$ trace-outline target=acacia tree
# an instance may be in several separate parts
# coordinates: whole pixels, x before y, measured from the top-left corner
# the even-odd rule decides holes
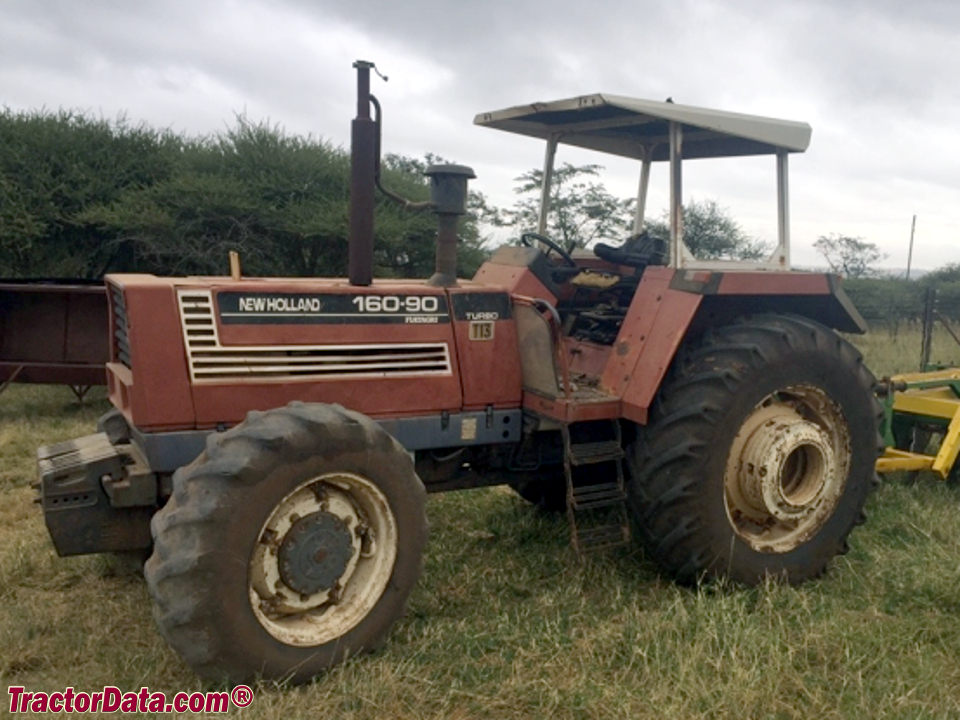
[[[588,246],[599,240],[623,240],[632,224],[633,199],[619,199],[608,192],[603,184],[589,179],[598,176],[603,167],[599,165],[574,166],[567,162],[554,169],[550,189],[550,210],[546,233],[568,248]],[[514,192],[522,197],[510,209],[488,212],[486,219],[496,225],[515,228],[518,232],[532,232],[538,228],[541,190],[543,182],[543,170],[533,169],[517,177]]]
[[[229,250],[239,251],[246,271],[253,275],[343,276],[347,269],[349,222],[349,154],[319,138],[288,135],[280,128],[238,117],[236,126],[220,134],[185,141],[178,172],[158,183],[126,190],[116,201],[86,208],[84,219],[100,227],[121,246],[131,247],[143,265],[159,267],[159,272],[177,274],[215,274],[224,271]],[[381,197],[376,206],[374,259],[377,276],[426,277],[433,270],[437,224],[432,214],[410,212]],[[383,183],[399,194],[417,201],[428,199],[428,181],[418,171],[425,163],[407,158],[391,157],[384,159]],[[468,222],[463,225],[470,252],[461,253],[460,274],[471,275],[484,258],[477,235]]]
[[[748,235],[730,215],[728,210],[720,205],[716,200],[710,199],[700,201],[691,199],[683,208],[683,238],[685,243],[695,257],[706,260],[718,259],[737,260],[760,260],[766,258],[771,252],[770,245]],[[646,230],[655,237],[670,238],[669,212],[665,211],[659,218],[646,223]]]
[[[830,235],[820,236],[813,244],[814,248],[826,259],[832,271],[840,274],[848,278],[863,278],[877,275],[877,269],[873,266],[888,256],[881,252],[876,244],[866,241],[861,237],[853,237],[831,233]]]
[[[149,186],[171,177],[179,164],[183,138],[168,131],[158,131],[143,125],[131,125],[122,117],[113,121],[64,110],[55,113],[4,109],[0,111],[0,277],[50,277],[97,278],[107,269],[131,269],[130,258],[119,257],[113,236],[83,216],[86,209],[94,205],[106,205],[115,201],[129,189]]]
[[[576,166],[566,163],[555,170],[551,186],[551,202],[546,233],[568,247],[586,247],[599,240],[610,240],[618,244],[630,234],[633,224],[635,200],[617,198],[608,192],[602,183],[589,179],[598,176],[603,167],[599,165]],[[695,256],[705,259],[757,260],[766,257],[772,251],[769,245],[746,234],[741,227],[716,200],[692,201],[684,206],[684,240]],[[509,210],[493,210],[480,218],[497,225],[511,227],[521,232],[534,230],[538,224],[543,172],[535,169],[518,177],[515,192],[523,197]],[[665,210],[659,219],[646,221],[646,229],[652,236],[669,238],[669,215]]]

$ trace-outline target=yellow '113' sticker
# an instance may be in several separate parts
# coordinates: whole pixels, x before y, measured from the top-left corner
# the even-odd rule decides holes
[[[494,321],[471,321],[469,327],[469,339],[473,341],[485,341],[494,339]]]

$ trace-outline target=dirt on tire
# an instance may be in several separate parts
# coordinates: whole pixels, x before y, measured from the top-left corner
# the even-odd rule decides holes
[[[664,571],[685,585],[720,576],[751,585],[773,576],[795,584],[822,574],[833,557],[847,551],[847,536],[865,517],[863,510],[869,492],[879,484],[874,463],[883,446],[878,430],[880,407],[872,393],[874,378],[864,365],[859,352],[837,334],[811,320],[797,316],[765,315],[745,319],[709,332],[680,351],[652,409],[651,421],[628,451],[628,495],[635,517],[638,534],[649,557]],[[830,516],[786,552],[762,552],[738,531],[730,511],[724,483],[731,451],[743,423],[763,399],[789,387],[809,387],[829,398],[839,409],[849,446],[845,476],[837,479],[837,497]]]
[[[423,551],[426,543],[425,492],[408,453],[370,418],[334,405],[293,403],[281,409],[250,413],[244,422],[226,432],[210,435],[204,454],[174,475],[172,498],[152,519],[154,550],[145,567],[145,575],[154,603],[154,617],[165,640],[199,676],[217,681],[246,682],[258,678],[303,682],[349,656],[378,648],[402,611],[421,571]],[[369,479],[386,499],[396,522],[396,555],[389,581],[364,617],[341,636],[316,646],[291,645],[277,639],[259,621],[251,603],[250,562],[266,518],[291,489],[330,472],[353,473]]]

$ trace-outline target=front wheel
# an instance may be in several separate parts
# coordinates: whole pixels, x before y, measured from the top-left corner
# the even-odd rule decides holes
[[[372,420],[337,406],[294,404],[281,409],[250,414],[244,423],[224,433],[211,435],[206,450],[195,462],[175,473],[173,496],[153,518],[154,551],[144,570],[155,605],[155,617],[166,640],[201,677],[242,683],[257,678],[303,682],[347,657],[379,646],[402,610],[419,575],[426,538],[425,492],[408,453]]]
[[[848,533],[864,519],[863,508],[870,491],[877,483],[874,465],[882,445],[878,432],[879,407],[872,392],[873,379],[856,350],[835,333],[804,317],[769,315],[741,321],[712,332],[679,354],[670,377],[661,390],[648,427],[631,448],[629,493],[647,553],[665,570],[687,584],[708,577],[724,576],[752,585],[771,575],[795,583],[820,575],[835,554],[845,552]]]

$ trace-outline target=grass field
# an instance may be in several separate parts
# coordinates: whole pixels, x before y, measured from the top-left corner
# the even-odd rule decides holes
[[[570,548],[565,519],[542,514],[501,488],[431,497],[428,510],[432,526],[424,573],[407,611],[382,652],[353,660],[302,688],[257,686],[255,700],[242,718],[960,718],[960,490],[923,477],[914,485],[890,478],[869,502],[870,521],[853,534],[850,553],[836,561],[824,578],[795,589],[777,585],[748,589],[718,585],[697,591],[679,588],[658,574],[638,551],[602,556],[582,565]],[[90,692],[111,684],[125,690],[192,691],[203,687],[154,631],[145,582],[106,556],[56,559],[30,488],[35,446],[88,433],[107,405],[100,394],[80,407],[66,388],[15,386],[0,398],[0,674],[5,691],[0,713],[8,707],[6,688],[13,684],[50,692],[70,686]],[[903,331],[895,338],[883,333],[857,340],[878,375],[916,368],[920,337]],[[933,357],[946,357],[953,349],[944,344]]]

